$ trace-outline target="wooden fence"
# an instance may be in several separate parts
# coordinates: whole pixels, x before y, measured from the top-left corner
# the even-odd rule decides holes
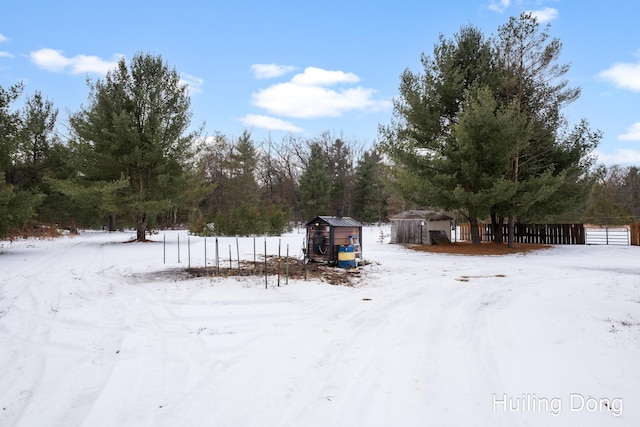
[[[640,222],[637,222],[630,225],[630,244],[633,245],[640,246]]]
[[[552,244],[585,244],[585,232],[583,224],[515,224],[515,243]],[[479,224],[481,241],[493,241],[493,230],[491,224]],[[460,225],[460,240],[471,240],[470,227],[470,223],[464,223]],[[508,225],[502,224],[503,240],[506,242],[508,234]]]

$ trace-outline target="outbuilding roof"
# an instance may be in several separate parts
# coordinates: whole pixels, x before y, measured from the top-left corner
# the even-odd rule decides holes
[[[392,220],[416,220],[439,221],[452,220],[453,218],[443,213],[438,212],[430,210],[408,210],[397,214],[390,218]]]
[[[319,219],[325,222],[331,226],[346,227],[354,227],[352,226],[360,227],[363,225],[354,219],[350,217],[325,216],[324,216],[319,216],[314,219],[307,224],[315,223]]]

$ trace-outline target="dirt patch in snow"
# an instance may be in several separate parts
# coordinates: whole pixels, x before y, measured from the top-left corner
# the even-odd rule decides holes
[[[356,268],[345,269],[314,262],[305,263],[301,260],[296,258],[274,257],[268,257],[266,264],[266,270],[268,276],[279,276],[283,285],[287,277],[294,280],[321,280],[334,285],[354,285],[360,277],[360,270]],[[184,270],[189,277],[230,277],[265,276],[265,260],[255,262],[243,261],[238,265],[236,261],[231,266],[227,265],[192,268]]]
[[[463,255],[496,256],[531,252],[551,248],[553,245],[520,243],[516,243],[513,248],[509,248],[506,243],[483,242],[479,245],[473,245],[469,242],[458,242],[442,245],[410,245],[409,248],[418,251],[436,253],[454,254]]]

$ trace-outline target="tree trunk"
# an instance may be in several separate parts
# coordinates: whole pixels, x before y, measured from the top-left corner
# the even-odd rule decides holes
[[[508,245],[509,249],[514,247],[515,237],[515,221],[516,219],[514,214],[510,214],[508,217]]]
[[[477,246],[481,244],[480,231],[478,225],[478,221],[476,216],[474,215],[469,215],[470,230],[472,245]]]
[[[116,215],[117,214],[113,213],[109,215],[109,223],[108,230],[109,232],[113,232],[117,230],[116,221]]]
[[[503,227],[502,227],[504,220],[503,216],[499,216],[494,212],[492,212],[491,215],[493,238],[493,242],[498,243],[504,243]]]
[[[146,239],[146,231],[148,220],[148,216],[144,213],[139,215],[137,221],[136,220],[137,235],[136,240],[139,241],[145,241]]]

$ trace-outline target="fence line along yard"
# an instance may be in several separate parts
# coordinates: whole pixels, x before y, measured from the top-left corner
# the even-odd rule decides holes
[[[585,244],[585,236],[583,224],[515,224],[515,234],[514,238],[516,243],[551,244]],[[494,233],[491,224],[479,224],[480,233],[482,241],[493,241]],[[464,223],[460,225],[460,236],[461,240],[471,240],[470,227],[470,223]],[[507,224],[502,224],[502,231],[505,241],[508,234],[508,228]]]
[[[550,244],[576,244],[599,245],[640,245],[640,223],[635,223],[628,226],[607,227],[587,226],[580,224],[515,224],[515,243]],[[481,241],[493,241],[494,233],[491,224],[479,224]],[[462,223],[460,227],[460,240],[471,240],[469,223]],[[501,226],[505,241],[509,229],[506,224]]]
[[[232,271],[239,275],[249,275],[264,274],[265,278],[265,286],[268,286],[268,276],[272,275],[276,277],[278,287],[281,283],[281,275],[287,285],[289,277],[289,267],[291,263],[307,265],[301,257],[302,246],[305,240],[303,235],[277,236],[225,237],[204,237],[192,235],[184,232],[169,232],[162,235],[162,258],[164,264],[181,264],[189,271],[203,270],[207,275],[216,276],[222,274],[227,275]],[[268,265],[268,260],[274,260],[274,265]],[[296,249],[299,245],[300,250]]]

